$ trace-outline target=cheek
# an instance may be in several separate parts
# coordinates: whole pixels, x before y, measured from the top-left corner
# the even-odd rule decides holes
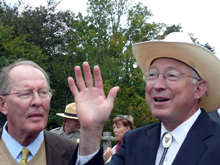
[[[151,102],[150,97],[150,93],[152,89],[153,88],[149,85],[146,85],[145,90],[145,98],[147,103],[150,104]]]
[[[19,115],[20,114],[21,115],[25,114],[25,113],[29,106],[29,103],[25,103],[24,101],[24,103],[13,101],[14,102],[9,102],[7,109],[10,110],[7,112],[12,113]]]
[[[123,129],[121,132],[121,136],[123,136],[128,130],[127,129]]]
[[[121,136],[122,132],[122,130],[121,129],[117,129],[116,133],[117,131],[117,134]]]
[[[76,123],[72,122],[71,126],[72,124],[72,127],[74,127],[76,126]]]
[[[23,122],[25,120],[28,107],[26,104],[13,104],[15,103],[8,105],[8,113],[7,117],[9,121],[10,120],[11,122],[16,124],[16,125]]]
[[[44,104],[43,104],[45,112],[49,113],[50,104],[51,100],[46,101]]]
[[[194,88],[190,88],[192,87],[188,85],[190,84],[182,84],[184,85],[174,86],[170,87],[170,91],[172,92],[174,96],[180,96],[181,99],[184,99],[182,98],[186,99],[192,96],[190,96],[193,92],[191,91],[194,91]]]

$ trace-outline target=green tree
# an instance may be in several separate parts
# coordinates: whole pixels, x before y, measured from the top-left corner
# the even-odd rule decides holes
[[[29,60],[33,60],[37,62],[37,63],[41,63],[44,64],[44,61],[47,60],[47,57],[42,54],[42,52],[40,48],[32,43],[27,42],[27,35],[21,35],[17,37],[14,37],[14,30],[13,28],[8,26],[4,26],[3,24],[0,24],[0,67],[2,67],[9,64],[10,63],[15,60],[21,58]],[[46,65],[42,65],[43,68],[46,68]]]

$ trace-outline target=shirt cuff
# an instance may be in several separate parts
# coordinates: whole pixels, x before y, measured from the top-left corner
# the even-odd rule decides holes
[[[99,149],[95,152],[89,155],[85,156],[83,156],[79,155],[79,149],[78,147],[77,156],[78,154],[77,158],[76,165],[83,165],[87,163],[89,161],[98,153]]]

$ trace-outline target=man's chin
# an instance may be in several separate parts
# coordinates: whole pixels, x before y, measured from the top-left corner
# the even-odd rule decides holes
[[[30,132],[34,132],[33,133],[35,132],[38,133],[45,129],[46,127],[46,125],[42,124],[35,124],[30,127]]]
[[[168,114],[167,116],[167,111],[165,110],[154,110],[156,111],[152,111],[152,115],[156,118],[160,120],[162,120],[166,118],[167,118]]]

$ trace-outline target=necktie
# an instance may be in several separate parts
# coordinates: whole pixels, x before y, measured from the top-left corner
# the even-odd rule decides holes
[[[22,151],[22,156],[21,160],[20,165],[26,165],[28,161],[29,150],[27,148],[23,148]]]
[[[164,161],[165,157],[169,147],[170,147],[170,146],[172,142],[172,135],[170,133],[166,132],[163,137],[162,142],[163,148],[164,146],[164,151],[161,158],[159,165],[162,165]]]

